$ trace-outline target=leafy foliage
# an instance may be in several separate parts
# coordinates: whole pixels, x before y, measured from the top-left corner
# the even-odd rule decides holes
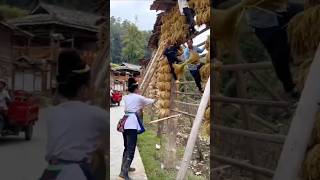
[[[20,17],[26,15],[27,13],[26,11],[15,7],[11,7],[7,5],[0,5],[0,20],[6,20],[8,19]]]
[[[149,58],[151,55],[151,50],[147,46],[148,40],[151,35],[151,31],[140,31],[136,25],[132,23],[127,20],[122,20],[118,18],[112,16],[110,20],[110,33],[111,51],[112,63],[119,63],[126,62],[135,64],[139,64],[139,59],[144,58]]]

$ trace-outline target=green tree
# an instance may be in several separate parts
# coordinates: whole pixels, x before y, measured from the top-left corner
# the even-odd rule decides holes
[[[24,10],[14,7],[13,7],[6,5],[0,5],[0,20],[5,20],[19,17],[27,15],[27,12]]]
[[[123,39],[124,48],[122,50],[122,54],[125,60],[130,63],[137,64],[140,62],[138,60],[144,57],[144,50],[145,42],[143,37],[143,33],[140,31],[138,29],[136,25],[132,23],[129,27],[128,26],[127,32]]]

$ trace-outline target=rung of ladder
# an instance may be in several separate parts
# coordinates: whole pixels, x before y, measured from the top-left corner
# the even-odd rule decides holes
[[[188,103],[180,101],[173,101],[176,103],[185,105],[194,106],[198,107],[199,105],[200,104]]]
[[[203,94],[197,93],[189,93],[177,91],[173,92],[176,94],[189,95],[195,95],[200,96]]]
[[[253,165],[249,163],[242,161],[244,160],[239,160],[231,158],[226,157],[224,156],[213,154],[212,156],[214,160],[216,160],[220,162],[232,165],[249,171],[258,173],[267,177],[273,177],[274,173],[274,171],[266,168]]]
[[[213,101],[225,103],[243,104],[244,105],[257,105],[268,106],[277,107],[281,107],[285,108],[289,106],[291,104],[288,102],[283,101],[279,101],[261,100],[250,99],[242,98],[227,97],[223,96],[213,96]]]
[[[253,70],[266,69],[271,68],[273,67],[271,62],[260,62],[258,63],[250,63],[236,64],[232,64],[222,65],[221,70],[230,71],[244,71]]]
[[[220,132],[243,136],[262,141],[269,142],[277,144],[283,144],[285,141],[286,136],[278,134],[269,134],[252,131],[240,129],[232,128],[227,127],[218,125],[213,125],[213,129]]]
[[[176,82],[176,84],[187,84],[196,83],[193,81],[185,81],[181,82]]]
[[[195,118],[197,116],[193,114],[192,114],[182,111],[174,109],[170,109],[170,111],[176,112],[183,115]]]

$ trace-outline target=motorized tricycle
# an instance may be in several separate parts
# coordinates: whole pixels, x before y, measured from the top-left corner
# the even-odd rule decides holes
[[[13,99],[10,103],[7,110],[0,109],[0,133],[2,137],[12,135],[19,136],[20,132],[24,132],[26,140],[31,140],[33,131],[33,127],[35,123],[38,119],[39,110],[39,106],[34,97],[29,93],[25,91],[20,90],[13,93]]]
[[[111,98],[110,96],[111,102],[111,104],[118,104],[116,105],[120,106],[120,103],[122,99],[122,93],[120,91],[114,90],[113,91],[111,94]]]

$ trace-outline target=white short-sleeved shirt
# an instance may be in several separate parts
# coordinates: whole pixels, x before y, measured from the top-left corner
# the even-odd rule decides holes
[[[145,106],[149,105],[155,102],[155,100],[154,99],[150,99],[140,95],[134,93],[130,93],[124,97],[125,109],[126,112],[136,112],[140,110]],[[128,117],[124,126],[124,129],[134,129],[141,130],[141,128],[138,122],[138,120],[135,114],[129,114],[129,117]]]
[[[8,109],[6,99],[9,99],[10,101],[10,97],[7,90],[4,90],[0,91],[0,108],[4,108],[2,109],[6,110]]]
[[[184,15],[183,10],[183,8],[189,8],[189,6],[187,0],[178,0],[179,12],[180,10],[181,15]]]
[[[46,160],[49,160],[54,157],[63,160],[80,161],[86,158],[90,161],[93,153],[97,148],[101,140],[101,137],[107,137],[108,119],[109,119],[108,114],[105,110],[79,101],[67,101],[56,106],[50,107],[40,113],[40,121],[44,119],[47,123],[47,147]]]

